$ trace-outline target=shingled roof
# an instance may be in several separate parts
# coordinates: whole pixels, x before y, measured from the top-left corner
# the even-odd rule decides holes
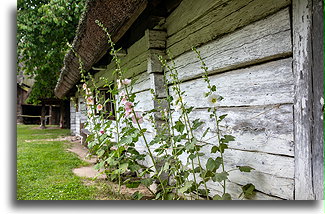
[[[139,15],[143,12],[147,5],[147,0],[89,0],[86,4],[86,8],[80,19],[75,38],[72,44],[72,47],[81,58],[85,70],[87,71],[108,51],[107,36],[103,30],[94,22],[99,19],[108,30],[111,35],[113,41],[116,42],[120,39],[134,22]],[[59,98],[63,98],[80,80],[79,60],[73,52],[74,51],[69,51],[64,58],[64,64],[59,79],[55,88],[55,95]]]

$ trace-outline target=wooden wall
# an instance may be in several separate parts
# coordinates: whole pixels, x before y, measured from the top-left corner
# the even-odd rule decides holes
[[[195,133],[199,135],[207,127],[214,127],[206,108],[210,107],[203,93],[206,87],[202,78],[203,71],[195,53],[190,50],[192,46],[197,47],[207,65],[211,83],[217,85],[217,93],[224,97],[219,106],[219,114],[229,114],[222,124],[224,132],[235,136],[237,140],[229,144],[230,148],[225,155],[227,169],[236,165],[249,165],[255,168],[254,172],[248,173],[235,172],[231,173],[228,189],[233,196],[239,195],[240,187],[250,182],[256,186],[257,193],[254,199],[267,200],[298,199],[297,192],[295,196],[295,185],[300,188],[300,194],[303,195],[303,182],[299,183],[295,175],[298,169],[295,165],[297,144],[295,145],[296,138],[294,130],[294,111],[298,109],[295,100],[295,80],[299,79],[298,74],[294,73],[293,64],[299,54],[299,46],[296,50],[298,55],[293,55],[293,48],[292,41],[299,41],[298,34],[293,38],[294,28],[298,24],[292,22],[292,5],[291,0],[205,0],[204,5],[201,1],[191,0],[183,0],[177,8],[167,17],[164,26],[155,29],[147,30],[143,37],[126,50],[127,55],[121,58],[122,68],[127,71],[125,78],[138,79],[132,92],[136,92],[139,103],[135,110],[146,111],[159,106],[152,99],[149,89],[153,89],[158,93],[160,98],[165,97],[162,85],[162,70],[155,54],[164,55],[166,50],[172,53],[182,82],[181,87],[186,93],[185,102],[190,106],[194,106],[194,112],[190,115],[191,119],[199,118],[205,122],[204,126]],[[106,70],[98,72],[95,76],[99,85],[104,84],[99,78],[104,76],[111,80],[115,79],[112,74],[116,66],[112,62]],[[221,191],[221,187],[214,183],[209,183],[212,193]],[[297,9],[305,7],[301,2],[309,2],[313,0],[295,0]],[[143,125],[149,128],[148,139],[155,133],[147,123]],[[206,148],[205,154],[203,161],[210,157],[210,149]],[[144,145],[140,141],[139,148],[145,150]],[[207,141],[212,145],[217,143],[211,139]],[[305,199],[313,199],[311,194]],[[213,137],[213,132],[206,137]],[[176,112],[173,117],[179,117]],[[299,162],[304,162],[302,157]],[[305,173],[300,173],[302,178]]]
[[[217,93],[224,97],[219,106],[219,114],[229,114],[223,124],[225,132],[235,136],[236,140],[229,145],[230,149],[226,152],[225,157],[228,168],[237,165],[249,165],[257,169],[250,173],[233,172],[230,177],[229,190],[234,196],[239,195],[240,186],[250,182],[254,184],[258,192],[254,199],[294,199],[294,151],[293,128],[293,109],[294,87],[292,64],[292,52],[290,12],[291,1],[283,0],[270,1],[258,0],[231,0],[207,1],[205,5],[200,1],[184,0],[166,20],[167,34],[167,48],[174,56],[179,76],[182,81],[181,88],[186,92],[185,103],[196,108],[191,116],[192,119],[199,118],[206,122],[196,134],[202,134],[207,127],[213,127],[213,122],[209,117],[207,110],[209,103],[202,93],[208,90],[202,78],[203,71],[195,53],[190,50],[192,46],[197,46],[204,60],[209,68],[211,83],[217,85]],[[211,183],[210,186],[215,193],[223,189],[216,184]],[[209,147],[202,158],[206,160],[211,156]],[[208,141],[212,145],[216,143],[213,139]],[[214,132],[205,138],[213,137]]]

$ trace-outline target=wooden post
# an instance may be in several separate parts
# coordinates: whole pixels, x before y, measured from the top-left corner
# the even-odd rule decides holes
[[[323,97],[323,21],[322,0],[293,0],[292,14],[293,28],[293,68],[295,83],[294,114],[294,130],[295,152],[295,200],[323,200],[323,163],[324,159],[323,150],[323,133],[322,106],[320,101]]]
[[[323,9],[323,0],[313,0],[312,17],[312,54],[313,96],[313,104],[312,102],[313,110],[313,120],[312,147],[313,185],[315,197],[316,200],[324,200],[324,191],[323,187],[324,177],[324,136],[323,134],[324,130],[323,111],[324,91],[324,54],[323,50],[324,46],[324,37],[323,22],[324,18]]]
[[[40,127],[41,129],[45,129],[46,128],[45,126],[46,120],[45,116],[46,114],[46,110],[45,103],[46,102],[42,101],[41,116],[41,122]]]
[[[49,108],[49,125],[53,125],[54,124],[53,119],[54,121],[54,115],[52,109],[52,105],[50,105]]]
[[[64,113],[65,115],[64,107],[64,103],[61,99],[60,104],[60,128],[63,129],[64,128],[65,118],[64,120],[65,116]]]

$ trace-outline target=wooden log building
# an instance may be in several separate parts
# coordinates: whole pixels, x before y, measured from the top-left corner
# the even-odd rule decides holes
[[[168,50],[172,53],[182,82],[181,86],[187,95],[185,99],[189,106],[194,106],[193,119],[199,118],[205,121],[205,127],[210,126],[211,121],[207,112],[208,104],[202,94],[205,88],[199,61],[191,50],[192,45],[197,47],[208,67],[211,83],[217,86],[218,91],[225,99],[220,102],[220,112],[229,114],[225,121],[230,133],[237,138],[231,145],[224,158],[231,164],[249,165],[257,169],[250,173],[238,172],[231,174],[228,190],[232,193],[239,192],[241,186],[248,182],[253,183],[258,191],[254,199],[259,200],[323,200],[323,167],[324,159],[323,136],[323,80],[323,1],[319,0],[177,0],[105,0],[87,1],[87,7],[80,21],[73,47],[82,59],[86,70],[93,73],[99,84],[103,84],[98,78],[102,76],[113,79],[114,64],[108,54],[107,37],[94,20],[100,20],[109,31],[116,45],[124,50],[125,54],[121,59],[123,69],[127,70],[128,77],[135,76],[139,80],[134,87],[139,103],[138,110],[147,111],[160,105],[152,100],[150,89],[154,89],[161,97],[166,96],[162,88],[162,69],[156,55],[165,55]],[[79,63],[77,58],[71,50],[66,56],[60,78],[55,89],[58,98],[71,97],[70,120],[72,134],[81,134],[80,130],[86,120],[84,103],[81,97],[76,96],[76,85],[80,84]],[[220,187],[214,184],[208,184],[212,191],[218,191]],[[148,127],[148,137],[155,132]],[[209,159],[209,149],[204,157]]]

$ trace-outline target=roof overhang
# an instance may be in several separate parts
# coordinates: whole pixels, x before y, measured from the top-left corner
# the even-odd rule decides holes
[[[86,4],[86,8],[80,19],[76,35],[72,44],[72,47],[76,54],[71,50],[65,55],[63,68],[61,70],[60,76],[54,91],[56,96],[61,99],[68,94],[69,91],[79,82],[81,77],[80,72],[80,67],[79,58],[75,55],[78,54],[83,64],[83,69],[87,71],[99,60],[100,60],[109,49],[107,40],[107,36],[103,30],[94,21],[99,20],[108,30],[114,43],[116,43],[126,32],[144,10],[147,6],[147,0],[88,0]]]

